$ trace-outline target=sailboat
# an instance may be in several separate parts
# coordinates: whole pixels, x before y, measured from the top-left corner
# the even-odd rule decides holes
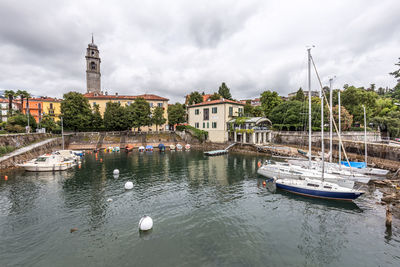
[[[299,194],[311,197],[340,200],[346,200],[350,201],[355,199],[365,193],[363,191],[341,186],[337,183],[327,182],[324,177],[325,173],[324,166],[324,125],[323,121],[324,116],[323,112],[324,102],[322,86],[321,87],[321,144],[322,160],[321,169],[319,172],[321,179],[311,179],[307,177],[303,179],[298,179],[280,178],[282,179],[273,178],[277,188],[297,194]],[[308,50],[308,81],[309,101],[309,170],[311,168],[311,83],[310,75],[311,57],[310,47]],[[342,178],[336,177],[338,181]],[[304,176],[308,176],[306,172]],[[307,172],[311,174],[310,170]]]

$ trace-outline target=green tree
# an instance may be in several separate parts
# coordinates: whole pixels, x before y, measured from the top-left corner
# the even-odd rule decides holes
[[[386,116],[378,116],[374,117],[371,121],[374,125],[379,126],[380,130],[384,132],[388,132],[390,136],[390,137],[394,138],[396,137],[400,137],[400,111],[395,110],[397,111],[393,111],[389,112]]]
[[[104,114],[104,125],[106,130],[113,131],[120,131],[125,130],[129,127],[127,119],[127,113],[124,107],[123,107],[117,102],[112,102],[110,101],[106,103],[106,108]]]
[[[164,124],[166,122],[166,118],[164,118],[164,109],[162,107],[158,107],[158,106],[153,110],[152,117],[152,121],[156,126],[156,131],[158,131],[158,126]]]
[[[390,94],[392,98],[397,99],[395,100],[400,101],[400,82],[398,83],[397,83],[395,87],[391,90],[391,94]]]
[[[130,127],[137,128],[140,132],[140,127],[144,126],[148,126],[151,125],[152,120],[151,118],[151,114],[150,105],[145,99],[141,98],[137,98],[131,105],[127,107],[127,114],[128,118],[127,120]]]
[[[25,90],[19,90],[16,92],[16,96],[17,94],[20,98],[20,103],[21,101],[20,108],[21,114],[23,111],[23,106],[24,98],[26,98],[30,97],[30,94]]]
[[[8,118],[7,123],[7,125],[11,125],[13,126],[18,125],[24,128],[28,125],[28,119],[27,115],[22,114],[18,112],[17,114],[13,116]],[[29,115],[29,126],[33,129],[37,128],[37,124],[35,119],[34,118],[30,113]]]
[[[260,100],[262,109],[265,117],[269,118],[269,116],[272,110],[277,106],[282,103],[282,99],[279,96],[277,92],[273,92],[268,90],[262,93],[261,96]]]
[[[59,130],[59,126],[55,123],[54,119],[47,114],[45,114],[42,119],[40,123],[42,128],[45,128],[46,130],[46,132],[55,132]]]
[[[211,95],[209,99],[212,100],[217,100],[221,99],[221,95],[219,95],[219,94],[215,92],[213,95]]]
[[[99,130],[103,129],[104,125],[103,119],[100,113],[99,109],[99,105],[97,104],[96,103],[93,107],[93,112],[91,125],[94,130]]]
[[[190,105],[197,104],[203,102],[203,98],[201,94],[197,91],[192,92],[189,96],[188,103],[188,105]]]
[[[185,110],[182,104],[178,103],[173,104],[175,105],[170,105],[168,108],[168,121],[171,126],[175,125],[176,124],[184,123],[185,122],[186,114]]]
[[[293,99],[293,100],[297,100],[302,102],[305,101],[306,98],[304,92],[301,87],[300,87],[297,92]]]
[[[61,111],[63,119],[63,123],[65,128],[76,131],[82,131],[91,128],[92,116],[92,112],[87,98],[86,98],[81,94],[77,92],[70,92],[65,94],[61,103]]]
[[[342,106],[341,109],[341,130],[345,131],[350,129],[353,123],[353,116],[347,111],[345,107]],[[337,105],[332,108],[333,116],[335,121],[338,122],[339,118],[339,106]],[[338,123],[337,122],[337,127],[339,127]]]
[[[344,107],[352,114],[355,122],[362,122],[364,118],[364,114],[362,105],[365,105],[366,108],[367,118],[371,118],[376,107],[376,103],[378,96],[376,92],[366,90],[361,88],[357,88],[353,86],[349,86],[341,95],[341,102]]]
[[[393,76],[395,77],[393,78],[399,79],[400,77],[400,69],[397,70],[393,71],[395,72],[388,73]],[[400,59],[399,57],[399,62],[394,64],[397,66],[400,66]]]
[[[9,104],[8,111],[8,115],[6,116],[11,117],[13,115],[12,110],[12,104],[13,100],[16,95],[16,93],[12,90],[5,90],[4,94],[7,99],[8,97]]]
[[[231,95],[230,90],[225,83],[226,82],[222,82],[221,86],[219,88],[218,93],[222,98],[232,100],[232,96]]]
[[[253,116],[258,117],[262,117],[263,115],[263,111],[261,106],[256,106],[255,108],[254,106],[253,112]]]
[[[253,116],[254,112],[254,108],[251,104],[251,101],[249,100],[247,100],[243,110],[244,112],[244,116],[251,117]]]

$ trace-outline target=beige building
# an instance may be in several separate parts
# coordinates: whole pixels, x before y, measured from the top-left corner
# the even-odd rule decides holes
[[[244,104],[235,101],[224,99],[216,100],[203,102],[198,104],[192,105],[187,107],[188,117],[188,124],[191,126],[208,132],[208,136],[210,141],[215,142],[220,142],[220,143],[228,141],[228,127],[227,122],[231,120],[232,118],[240,116],[243,112],[243,108]]]
[[[114,94],[116,95],[105,95],[94,93],[88,93],[84,95],[88,100],[92,109],[95,105],[99,105],[99,110],[101,115],[104,116],[105,111],[107,102],[116,102],[121,104],[121,106],[126,106],[130,105],[138,98],[142,98],[146,100],[150,105],[151,110],[153,113],[154,108],[158,106],[163,108],[164,112],[164,118],[167,120],[165,124],[158,126],[158,131],[168,130],[168,112],[167,114],[168,107],[168,103],[169,99],[165,98],[152,94],[147,94],[132,96]],[[141,131],[156,131],[156,125],[153,125],[149,127],[141,127]]]

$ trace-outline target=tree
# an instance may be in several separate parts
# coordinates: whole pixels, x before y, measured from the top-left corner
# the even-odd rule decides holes
[[[184,108],[182,104],[178,103],[173,104],[175,105],[170,105],[168,108],[168,120],[170,125],[173,125],[183,123],[185,122],[186,113]]]
[[[28,124],[28,120],[27,116],[18,112],[17,114],[13,116],[8,118],[7,123],[8,127],[12,126],[16,126],[17,125],[22,127],[23,131]],[[30,113],[29,115],[29,126],[33,129],[35,129],[37,126],[36,120],[34,118]]]
[[[218,93],[222,98],[232,100],[232,95],[231,97],[230,89],[226,86],[225,82],[222,82],[221,86],[219,88]]]
[[[212,100],[217,100],[221,99],[221,95],[219,95],[219,94],[215,92],[213,95],[211,95],[209,99]]]
[[[162,107],[158,107],[158,106],[153,110],[152,117],[152,121],[156,126],[156,131],[158,131],[158,126],[164,124],[166,122],[166,118],[164,118],[164,109]]]
[[[104,127],[103,122],[104,124],[103,119],[100,113],[99,109],[99,105],[97,104],[96,103],[93,107],[93,112],[91,125],[93,130],[99,130],[103,128]]]
[[[13,116],[12,115],[12,104],[13,100],[16,95],[16,93],[12,90],[6,90],[4,93],[5,97],[7,97],[9,101],[8,116],[9,117]]]
[[[353,116],[347,111],[345,107],[341,107],[341,130],[343,130],[345,131],[350,129],[353,123]],[[338,116],[339,114],[339,106],[337,105],[332,108],[332,110],[333,116],[335,121],[338,122],[339,118]],[[339,127],[338,123],[337,126],[338,127]]]
[[[203,98],[201,94],[197,91],[192,92],[189,96],[188,103],[188,105],[190,105],[197,104],[203,102]]]
[[[129,127],[127,119],[127,113],[124,107],[123,107],[117,102],[112,102],[110,101],[106,103],[106,108],[104,114],[104,125],[106,129],[106,130],[113,131],[120,131],[125,130]]]
[[[349,86],[341,95],[341,102],[344,107],[348,110],[350,114],[352,114],[355,122],[362,122],[364,119],[364,114],[362,105],[365,105],[366,108],[367,118],[369,118],[373,115],[373,111],[374,111],[376,107],[376,103],[378,96],[376,92],[366,90],[361,88],[357,88],[353,86]]]
[[[400,78],[400,69],[397,70],[393,71],[395,72],[388,73],[393,76],[394,76],[394,78],[398,79]],[[400,66],[400,59],[399,57],[399,62],[394,64],[397,66]],[[400,82],[399,80],[398,81]]]
[[[388,132],[391,137],[399,137],[400,135],[400,111],[395,110],[397,111],[393,111],[389,112],[386,116],[377,116],[372,119],[371,122],[375,125],[379,126],[380,130],[384,132]]]
[[[80,131],[85,130],[91,127],[92,116],[92,112],[88,100],[83,95],[77,92],[71,92],[64,94],[63,99],[61,103],[61,112],[62,114],[64,127],[76,131]]]
[[[27,91],[23,90],[19,90],[16,92],[16,96],[17,94],[20,98],[21,103],[20,110],[22,114],[23,111],[23,102],[24,98],[26,98],[30,97],[30,95]]]
[[[137,98],[131,105],[127,107],[127,111],[128,121],[130,127],[137,128],[140,132],[140,127],[144,126],[148,126],[151,125],[151,114],[150,105],[145,99],[141,98]]]
[[[306,98],[305,97],[304,91],[303,91],[301,87],[300,87],[297,92],[293,99],[293,100],[297,100],[302,102],[305,101]]]
[[[254,107],[251,105],[251,101],[249,100],[247,100],[245,105],[244,108],[244,116],[250,117],[253,116],[254,111]]]
[[[264,116],[268,118],[272,110],[273,109],[277,106],[282,103],[282,99],[279,96],[277,92],[273,92],[268,90],[269,91],[265,91],[261,94],[260,103],[261,101],[261,106],[263,110]]]
[[[392,91],[390,95],[392,95],[390,96],[398,101],[400,101],[400,82],[398,83],[397,83],[395,87],[390,91]]]
[[[48,114],[44,114],[42,119],[40,123],[42,128],[45,128],[47,132],[54,132],[58,130],[59,128],[59,127],[55,122],[53,118],[51,118]]]
[[[261,106],[256,106],[255,108],[254,106],[253,112],[253,116],[258,117],[262,117],[263,115],[263,111]]]

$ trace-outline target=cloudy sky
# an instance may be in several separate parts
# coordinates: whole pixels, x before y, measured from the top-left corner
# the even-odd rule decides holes
[[[33,94],[61,97],[63,93],[73,90],[86,92],[85,53],[93,31],[101,55],[102,88],[110,93],[129,94],[153,93],[170,98],[171,102],[182,101],[185,94],[195,90],[211,93],[218,90],[218,86],[225,81],[236,99],[257,97],[264,90],[276,90],[283,96],[307,84],[307,62],[306,45],[315,45],[312,53],[324,83],[336,74],[335,87],[342,87],[345,83],[368,87],[373,82],[378,87],[392,87],[396,82],[388,73],[394,70],[400,54],[400,0],[272,1],[261,0],[231,1],[147,0],[107,1],[0,0],[0,89],[25,89]]]

